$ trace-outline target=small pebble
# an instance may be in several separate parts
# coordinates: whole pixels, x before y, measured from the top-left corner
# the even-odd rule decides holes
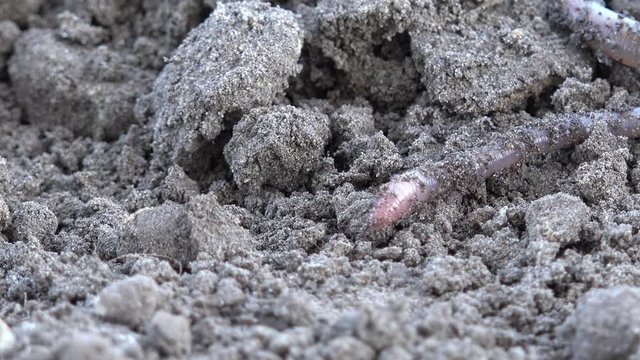
[[[144,208],[138,211],[125,221],[125,234],[118,245],[117,253],[119,256],[130,253],[139,253],[166,256],[184,264],[194,259],[198,251],[198,245],[189,236],[192,226],[187,210],[181,205],[170,202],[151,208]]]

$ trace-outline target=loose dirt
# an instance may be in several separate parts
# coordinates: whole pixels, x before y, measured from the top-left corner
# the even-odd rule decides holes
[[[396,173],[444,158],[505,130],[548,115],[604,109],[623,111],[640,104],[640,76],[633,70],[598,58],[565,26],[558,3],[540,0],[354,0],[226,1],[204,0],[2,0],[0,14],[0,349],[6,358],[25,359],[537,359],[560,358],[599,359],[639,357],[640,289],[640,145],[597,128],[584,144],[530,161],[425,205],[387,231],[371,233],[368,215],[383,184]],[[610,1],[615,10],[638,16],[638,7],[630,1]]]

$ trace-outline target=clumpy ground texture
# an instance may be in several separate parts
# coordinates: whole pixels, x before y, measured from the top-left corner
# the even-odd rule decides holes
[[[361,0],[216,1],[212,0],[1,0],[0,5],[0,357],[14,359],[625,359],[640,358],[640,148],[637,141],[614,136],[600,124],[582,144],[530,160],[478,182],[453,168],[450,178],[466,184],[421,206],[388,229],[373,232],[369,216],[383,185],[397,173],[433,164],[504,135],[515,126],[568,113],[602,110],[617,112],[640,106],[640,76],[635,70],[598,58],[570,31],[556,2],[540,0],[507,1]],[[640,17],[637,4],[623,0],[606,2],[615,10]]]

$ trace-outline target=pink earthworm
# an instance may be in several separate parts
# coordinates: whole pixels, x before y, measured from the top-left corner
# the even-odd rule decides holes
[[[595,121],[605,122],[612,134],[632,138],[640,138],[640,107],[623,113],[617,113],[602,111],[589,114],[570,114],[557,116],[542,124],[516,127],[503,139],[490,141],[487,145],[453,154],[448,158],[427,167],[417,168],[396,176],[384,187],[371,213],[370,228],[374,231],[382,230],[393,225],[402,218],[411,213],[417,204],[430,201],[434,198],[462,186],[467,181],[483,181],[494,174],[538,155],[573,146],[582,142],[589,136],[591,124]],[[625,65],[640,70],[640,23],[633,19],[621,15],[605,7],[603,2],[595,0],[562,0],[562,9],[571,27],[580,33],[590,47]]]
[[[590,47],[605,54],[610,58],[627,66],[640,70],[640,23],[633,19],[622,15],[605,7],[601,2],[593,0],[563,0],[562,6],[564,13],[571,27],[576,31],[580,32]]]
[[[396,176],[384,186],[371,213],[370,220],[370,230],[379,231],[388,228],[412,212],[417,204],[427,202],[452,190],[463,188],[471,183],[483,181],[498,172],[533,158],[538,155],[545,154],[579,144],[588,138],[591,130],[596,123],[603,123],[613,135],[631,138],[640,138],[640,106],[629,111],[619,113],[608,111],[599,111],[583,114],[568,114],[548,116],[531,124],[515,127],[498,138],[485,141],[483,145],[451,154],[445,159],[428,166],[418,167]]]

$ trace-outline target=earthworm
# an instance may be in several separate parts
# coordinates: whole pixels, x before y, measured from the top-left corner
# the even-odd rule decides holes
[[[640,138],[640,107],[623,113],[616,113],[604,111],[587,114],[570,114],[558,116],[543,124],[516,127],[506,136],[501,139],[489,141],[486,145],[453,154],[447,159],[426,167],[414,169],[394,177],[384,188],[371,213],[370,228],[375,231],[385,229],[413,211],[416,204],[429,201],[469,181],[483,181],[494,174],[538,155],[573,146],[587,139],[593,122],[605,122],[611,134],[633,138]],[[640,24],[635,20],[621,15],[605,7],[603,2],[595,0],[562,0],[562,9],[571,27],[580,32],[590,47],[605,54],[612,59],[640,71]]]
[[[485,140],[483,145],[450,154],[443,160],[430,165],[416,168],[396,176],[385,185],[371,213],[370,228],[374,231],[379,231],[394,225],[398,220],[411,213],[417,204],[427,202],[456,188],[462,188],[468,184],[483,181],[496,173],[537,156],[576,145],[586,140],[595,125],[604,124],[612,135],[634,138],[640,138],[640,106],[625,112],[598,111],[582,114],[551,115],[530,124],[515,127],[503,135],[498,135],[491,139]]]
[[[575,30],[581,32],[583,37],[590,47],[605,54],[612,59],[630,67],[640,70],[640,23],[633,19],[622,15],[605,7],[601,2],[593,0],[563,0],[563,11],[571,27]]]

